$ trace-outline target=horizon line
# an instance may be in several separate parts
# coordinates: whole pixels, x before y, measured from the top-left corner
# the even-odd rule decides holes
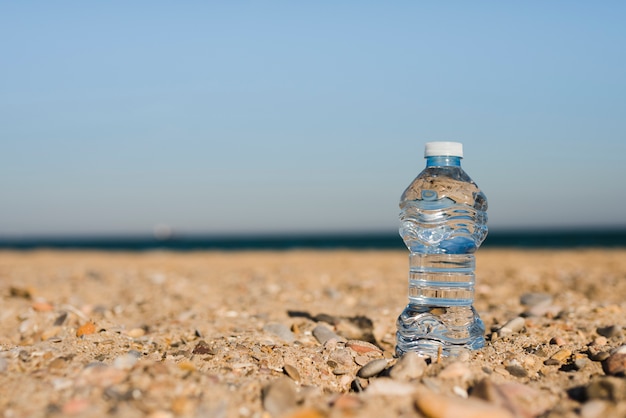
[[[174,229],[169,234],[160,234],[153,232],[87,232],[53,233],[25,233],[19,234],[13,233],[5,234],[0,231],[0,242],[44,240],[48,241],[65,240],[117,240],[121,239],[140,240],[152,239],[156,241],[166,241],[208,239],[263,239],[300,238],[357,237],[361,236],[380,237],[398,235],[397,229],[348,230],[309,231],[305,230],[301,231],[288,230],[282,231],[260,231],[246,232],[238,231],[226,232],[222,231],[206,232],[200,232],[178,231]],[[626,225],[613,226],[607,225],[596,226],[589,225],[576,227],[560,226],[544,227],[540,226],[494,227],[489,228],[489,235],[540,235],[593,233],[608,234],[621,234],[626,233]]]

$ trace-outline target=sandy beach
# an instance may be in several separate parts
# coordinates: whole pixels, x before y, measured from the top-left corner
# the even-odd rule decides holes
[[[407,251],[331,251],[143,253],[37,251],[33,252],[0,252],[0,417],[114,416],[163,418],[170,417],[331,417],[351,416],[394,417],[626,417],[626,335],[626,250],[531,250],[483,249],[477,253],[476,307],[486,325],[487,347],[456,359],[394,358],[396,318],[407,303]]]

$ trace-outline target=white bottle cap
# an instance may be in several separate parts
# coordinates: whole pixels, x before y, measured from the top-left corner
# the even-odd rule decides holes
[[[463,144],[458,142],[429,142],[425,144],[425,148],[424,157],[437,156],[451,156],[463,158]]]

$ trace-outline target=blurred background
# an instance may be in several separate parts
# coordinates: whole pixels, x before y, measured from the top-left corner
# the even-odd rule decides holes
[[[0,2],[0,239],[7,241],[50,237],[147,236],[153,237],[347,234],[397,235],[398,200],[403,190],[424,167],[423,148],[426,141],[451,140],[465,143],[464,168],[489,197],[490,233],[524,231],[626,231],[626,53],[625,2],[458,2],[245,2],[41,2]]]

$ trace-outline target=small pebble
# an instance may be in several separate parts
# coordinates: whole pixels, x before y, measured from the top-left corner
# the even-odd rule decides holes
[[[363,378],[369,378],[375,376],[381,372],[386,368],[388,363],[386,359],[376,359],[371,361],[365,365],[358,371],[357,376]]]
[[[562,346],[566,344],[565,340],[563,338],[559,337],[552,337],[549,343],[552,345]]]
[[[343,388],[349,388],[350,385],[352,380],[352,377],[348,375],[343,375],[340,379],[340,386]]]
[[[132,351],[126,354],[116,357],[113,363],[113,367],[122,370],[127,370],[132,368],[137,362],[141,354],[136,351]]]
[[[621,327],[620,327],[616,325],[610,325],[612,326],[600,327],[596,329],[597,333],[601,336],[608,338],[616,337],[620,335],[622,331]]]
[[[522,314],[527,317],[544,317],[552,318],[558,316],[562,309],[560,306],[553,305],[547,304],[549,305],[539,305],[531,307]]]
[[[132,338],[138,338],[144,336],[146,332],[143,328],[133,328],[127,332],[127,335]]]
[[[319,343],[323,345],[330,340],[345,341],[345,339],[337,334],[325,325],[319,324],[312,331],[313,335]]]
[[[337,349],[333,350],[329,356],[329,362],[335,362],[334,366],[340,366],[351,367],[355,364],[352,356],[349,350],[345,349]],[[334,365],[328,364],[332,367]]]
[[[366,365],[368,363],[372,360],[370,357],[362,355],[361,355],[354,357],[354,361],[357,365],[362,366]]]
[[[522,305],[532,307],[540,305],[547,305],[552,304],[553,298],[550,294],[544,293],[524,293],[520,298],[520,302]]]
[[[297,395],[295,383],[290,379],[286,377],[282,377],[273,381],[264,387],[262,391],[262,401],[264,409],[272,416],[277,417],[283,415],[297,407]]]
[[[600,362],[605,360],[610,357],[610,353],[609,353],[605,351],[601,351],[593,354],[590,354],[589,358],[593,361]]]
[[[388,378],[383,377],[371,381],[367,388],[366,393],[369,395],[396,396],[411,396],[416,390],[416,386],[408,383],[396,381]]]
[[[317,322],[325,322],[331,325],[335,325],[339,322],[339,318],[328,314],[322,313],[321,313],[312,318]]]
[[[291,378],[295,381],[298,382],[302,379],[296,367],[290,364],[285,364],[283,367],[283,371]]]
[[[8,369],[8,364],[7,360],[4,357],[0,357],[0,373],[5,373]]]
[[[474,398],[465,399],[457,397],[449,397],[437,394],[433,392],[424,390],[420,390],[416,397],[416,404],[421,413],[428,418],[513,418],[513,414],[507,410],[483,400]]]
[[[471,378],[471,372],[467,365],[461,362],[456,361],[449,364],[439,373],[438,378],[446,380],[460,379],[465,380]]]
[[[360,379],[358,377],[354,379],[353,379],[350,386],[351,386],[351,391],[358,393],[364,392],[363,391],[363,386]]]
[[[586,358],[582,357],[580,358],[576,358],[574,362],[574,365],[577,370],[582,370],[588,363],[589,365],[589,360]]]
[[[455,385],[452,390],[458,396],[462,398],[468,398],[468,392],[464,388]]]
[[[77,337],[81,337],[84,335],[94,334],[96,332],[96,328],[94,323],[92,322],[87,322],[81,326],[77,329],[76,334]]]
[[[23,362],[26,362],[30,360],[31,359],[31,355],[28,351],[24,350],[20,350],[18,354],[18,358]]]
[[[603,336],[598,336],[600,337],[597,337],[593,340],[592,345],[599,346],[604,346],[608,343],[608,339],[607,338]]]
[[[572,353],[570,350],[566,349],[561,349],[554,353],[551,357],[551,358],[560,362],[564,362],[566,360],[570,357]]]
[[[421,378],[427,367],[426,360],[415,352],[409,351],[402,356],[390,370],[390,376],[394,379],[403,381],[407,381]]]
[[[514,363],[507,366],[504,368],[513,376],[523,378],[528,376],[528,372],[524,367],[519,364]]]
[[[473,387],[471,397],[477,397],[497,406],[505,408],[514,413],[515,417],[534,417],[539,416],[545,411],[548,405],[537,401],[543,397],[540,392],[526,385],[514,382],[510,382],[497,384],[488,379],[484,379]]]
[[[382,350],[373,344],[365,341],[357,340],[350,340],[346,342],[346,347],[349,348],[358,353],[364,353],[375,352],[382,353]]]
[[[290,328],[283,324],[279,323],[271,323],[264,325],[263,330],[269,333],[273,334],[277,336],[287,343],[291,343],[295,341],[295,335]]]
[[[626,400],[626,380],[620,378],[608,376],[596,376],[592,380],[585,389],[585,392],[588,399],[601,399],[615,402],[619,401]]]
[[[54,306],[51,304],[47,302],[43,301],[37,301],[32,304],[32,307],[35,311],[40,312],[48,312],[54,310]]]
[[[602,367],[604,371],[607,375],[614,376],[624,376],[626,371],[626,354],[618,352],[610,355],[609,357],[602,361]]]
[[[63,324],[67,318],[68,314],[67,312],[63,312],[56,318],[53,324],[53,326],[59,326],[63,325]]]
[[[503,325],[498,331],[498,335],[501,337],[507,336],[520,331],[524,328],[526,322],[523,317],[516,317]]]
[[[527,293],[522,295],[520,299],[521,304],[527,307],[523,315],[529,317],[539,317],[544,316],[550,313],[556,314],[561,309],[552,305],[553,299],[551,295],[544,293]]]
[[[192,354],[201,355],[215,355],[215,351],[204,340],[200,340],[196,345],[192,352]]]
[[[626,345],[623,345],[615,349],[616,350],[611,353],[613,354],[626,354]]]

